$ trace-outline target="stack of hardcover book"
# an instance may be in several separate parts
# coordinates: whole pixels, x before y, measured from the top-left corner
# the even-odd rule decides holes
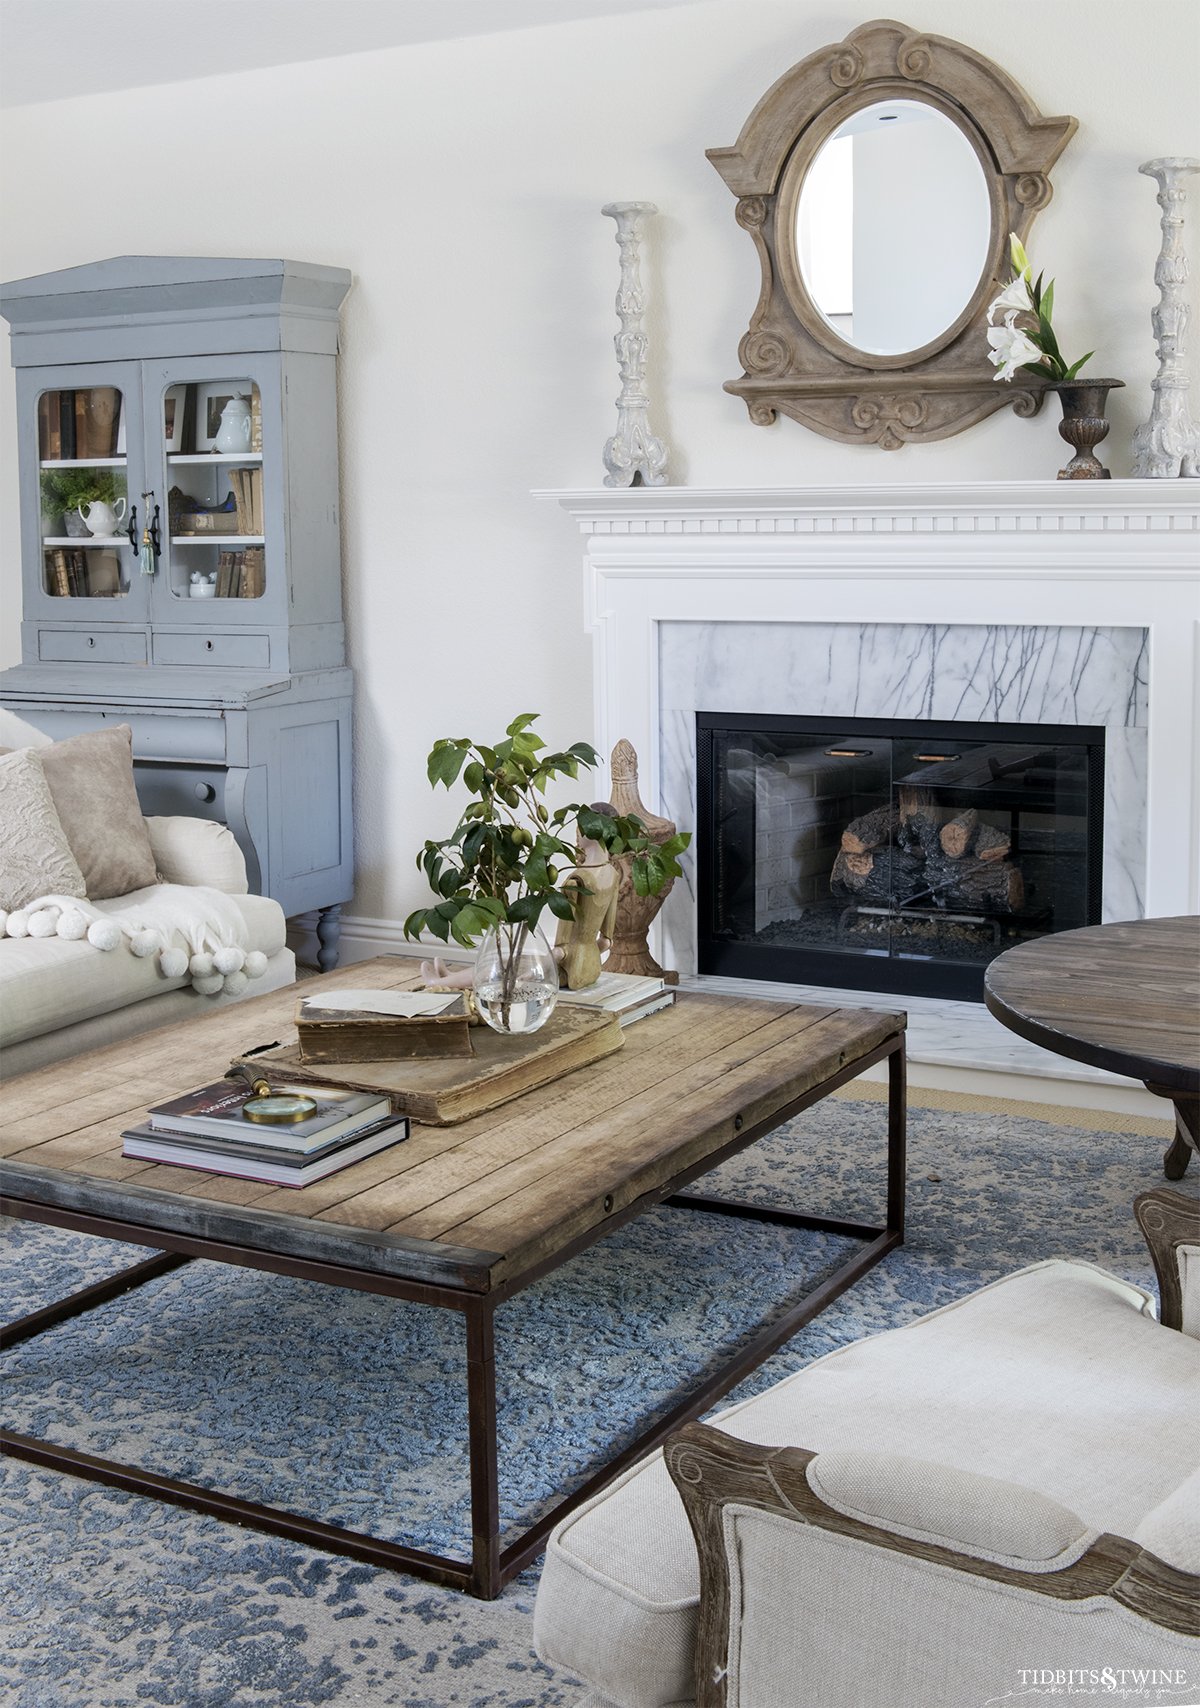
[[[560,1004],[588,1008],[616,1014],[622,1027],[672,1005],[675,999],[675,990],[661,977],[602,972],[594,984],[579,990],[560,990],[558,999]]]
[[[304,1187],[408,1137],[408,1118],[394,1114],[389,1097],[343,1090],[327,1085],[275,1085],[272,1091],[297,1093],[315,1101],[316,1110],[304,1119],[284,1125],[253,1122],[242,1110],[255,1093],[245,1080],[225,1079],[150,1109],[145,1123],[123,1132],[123,1155],[133,1159],[170,1164],[290,1187]]]

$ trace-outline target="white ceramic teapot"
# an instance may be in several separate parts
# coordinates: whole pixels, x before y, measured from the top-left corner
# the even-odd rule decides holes
[[[126,508],[126,501],[124,497],[118,497],[115,502],[115,506],[101,500],[96,500],[88,505],[86,515],[82,506],[77,506],[78,513],[93,537],[110,537],[116,535],[120,523],[123,519]]]
[[[213,446],[219,453],[234,454],[248,451],[251,439],[251,413],[249,401],[240,395],[229,398],[223,409],[220,422]]]

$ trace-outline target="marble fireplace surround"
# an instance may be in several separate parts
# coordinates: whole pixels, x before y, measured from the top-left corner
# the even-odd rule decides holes
[[[585,540],[585,618],[594,640],[596,745],[603,754],[623,735],[640,753],[643,798],[686,828],[694,824],[694,712],[704,711],[1105,725],[1106,737],[1104,917],[1113,919],[1200,911],[1200,492],[1195,483],[1158,481],[1048,482],[980,486],[717,491],[679,488],[543,493],[573,516]],[[664,908],[660,949],[683,974],[694,972],[695,905],[691,869]],[[993,1039],[997,1067],[1033,1048]],[[946,1010],[968,1010],[1002,1033],[977,1005],[940,1003]],[[910,1027],[929,1000],[910,998]]]

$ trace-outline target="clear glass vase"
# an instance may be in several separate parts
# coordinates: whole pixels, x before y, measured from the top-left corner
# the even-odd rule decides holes
[[[480,944],[475,963],[473,986],[480,1013],[488,1026],[503,1034],[521,1034],[534,1032],[546,1022],[556,1004],[559,986],[558,967],[551,947],[539,927],[507,922],[492,928]]]

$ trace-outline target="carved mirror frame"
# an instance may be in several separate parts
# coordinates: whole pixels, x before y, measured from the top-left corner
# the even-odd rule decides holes
[[[709,149],[706,154],[738,199],[735,218],[755,242],[762,269],[762,290],[738,352],[745,372],[723,388],[745,400],[752,422],[770,425],[780,411],[827,438],[894,449],[907,442],[949,437],[1010,403],[1017,415],[1032,416],[1040,408],[1045,384],[1031,376],[997,384],[985,336],[987,307],[1008,277],[1008,233],[1015,232],[1024,242],[1034,216],[1052,197],[1049,172],[1078,125],[1074,117],[1044,117],[1017,84],[987,58],[948,38],[917,32],[895,21],[879,20],[860,26],[842,42],[821,48],[785,73],[754,108],[733,147]],[[876,101],[919,100],[948,117],[966,137],[980,161],[988,188],[991,214],[989,253],[977,286],[958,318],[922,348],[897,355],[878,355],[856,349],[842,339],[813,301],[800,269],[794,236],[800,188],[817,152],[847,118]]]

